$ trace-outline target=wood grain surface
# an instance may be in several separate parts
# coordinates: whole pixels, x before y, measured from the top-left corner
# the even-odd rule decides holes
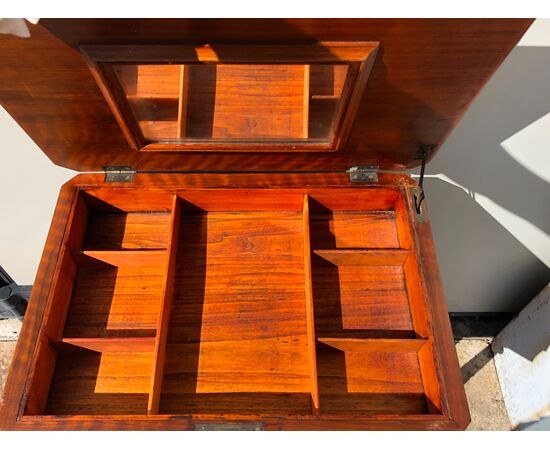
[[[261,421],[266,429],[462,429],[467,417],[455,377],[459,367],[438,349],[450,345],[440,333],[442,305],[433,305],[423,274],[430,262],[416,249],[425,243],[417,238],[407,185],[354,189],[342,185],[328,189],[292,186],[297,178],[291,177],[277,189],[257,189],[253,184],[247,188],[208,188],[176,182],[169,177],[137,176],[137,184],[113,187],[95,183],[96,174],[77,177],[81,190],[65,210],[65,235],[49,294],[37,299],[46,313],[25,329],[37,329],[38,346],[33,356],[16,356],[30,371],[25,375],[14,368],[6,386],[7,401],[3,408],[2,428],[147,429],[192,429],[195,422]],[[144,190],[141,211],[133,202],[138,190]],[[116,240],[110,224],[129,223],[119,228]],[[69,198],[74,185],[67,184],[65,198]],[[422,259],[422,266],[409,263]]]
[[[173,171],[278,171],[282,170],[309,171],[344,170],[354,165],[377,164],[386,169],[402,169],[420,164],[416,156],[420,145],[433,145],[436,150],[460,119],[469,105],[531,23],[532,19],[69,19],[42,19],[38,25],[30,26],[31,38],[23,39],[5,34],[0,36],[0,103],[55,164],[78,170],[101,170],[110,165],[129,165],[138,170]],[[380,42],[380,49],[375,59],[365,91],[357,105],[357,113],[344,146],[334,153],[265,151],[260,154],[238,152],[137,152],[130,146],[78,48],[82,45],[108,45],[205,43],[220,57],[228,56],[215,47],[237,42],[244,45],[267,44],[315,44],[322,41]]]

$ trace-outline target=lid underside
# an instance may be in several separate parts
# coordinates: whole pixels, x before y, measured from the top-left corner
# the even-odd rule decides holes
[[[128,166],[147,171],[342,171],[352,166],[375,164],[386,170],[402,170],[419,164],[419,149],[433,148],[430,158],[458,121],[478,92],[531,24],[531,19],[496,20],[488,19],[298,19],[46,19],[31,28],[31,37],[26,39],[0,34],[0,102],[55,164],[81,171],[103,170],[107,166]],[[211,147],[172,151],[162,148],[147,152],[132,145],[108,99],[101,90],[80,49],[84,46],[153,46],[220,45],[314,46],[320,42],[378,42],[379,46],[366,86],[357,99],[349,102],[356,110],[347,138],[333,151],[318,151],[314,148],[287,150],[270,146],[269,136],[300,138],[309,131],[302,111],[306,106],[299,95],[289,99],[296,122],[289,122],[282,131],[269,122],[269,115],[259,121],[263,135],[261,152],[233,144],[229,151]],[[265,83],[272,83],[273,77],[285,76],[285,83],[303,88],[304,66],[285,67],[269,72],[257,66],[255,73],[269,73]],[[189,136],[205,133],[204,111],[200,109],[200,97],[185,125]],[[215,101],[220,125],[225,119],[224,106],[235,99],[222,92]],[[220,72],[231,85],[243,69],[229,66]],[[219,127],[207,137],[237,136],[244,125],[235,130]],[[193,69],[192,75],[206,96],[212,93],[204,87],[205,70]],[[181,123],[177,126],[177,103],[175,99],[174,128],[167,136],[181,136]],[[309,117],[310,138],[319,125],[311,120],[313,108]],[[277,97],[273,95],[271,108],[277,112]],[[243,110],[248,114],[256,107],[252,104]],[[251,123],[239,115],[242,125]],[[310,89],[320,89],[312,80]],[[174,75],[184,74],[183,66]],[[144,128],[153,138],[157,135]]]

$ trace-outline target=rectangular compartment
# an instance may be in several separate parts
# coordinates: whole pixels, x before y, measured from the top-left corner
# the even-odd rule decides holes
[[[153,352],[132,353],[98,352],[76,348],[72,350],[62,352],[58,355],[55,369],[45,410],[45,414],[59,415],[72,414],[145,414],[147,409],[153,360]]]
[[[174,286],[160,404],[160,413],[192,414],[217,413],[257,413],[308,412],[310,387],[304,294],[303,241],[302,214],[298,211],[252,212],[203,212],[183,211],[180,226],[180,239],[177,249]]]
[[[169,224],[170,214],[163,212],[116,212],[94,211],[90,216],[84,244],[85,250],[132,250],[165,249],[169,236]]]

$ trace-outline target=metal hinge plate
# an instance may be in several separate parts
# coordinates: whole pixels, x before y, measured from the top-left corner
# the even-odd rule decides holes
[[[124,166],[109,166],[105,168],[105,182],[110,183],[125,183],[132,182],[134,177],[135,171],[132,167]]]
[[[201,424],[195,424],[194,431],[263,431],[263,423],[203,423]]]
[[[375,165],[369,165],[367,166],[354,166],[347,170],[349,177],[350,182],[359,182],[374,183],[378,181],[378,174],[379,166]]]

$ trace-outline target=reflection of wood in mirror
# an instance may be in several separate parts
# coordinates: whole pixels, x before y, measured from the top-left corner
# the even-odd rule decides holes
[[[126,97],[145,139],[150,142],[193,140],[232,141],[299,141],[305,139],[331,141],[334,137],[339,107],[348,72],[348,64],[278,65],[230,64],[206,65],[143,65],[118,65],[114,68]]]

